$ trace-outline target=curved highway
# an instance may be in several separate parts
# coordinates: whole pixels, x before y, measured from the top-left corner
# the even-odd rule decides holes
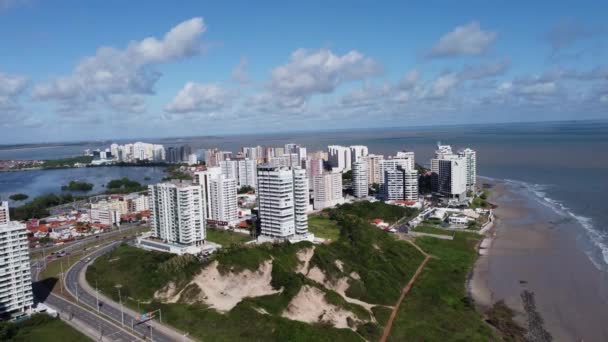
[[[93,310],[113,320],[118,325],[138,336],[155,341],[164,342],[179,341],[183,341],[187,340],[185,336],[169,328],[154,321],[140,322],[138,315],[124,307],[124,318],[122,317],[120,304],[112,301],[106,297],[101,295],[97,295],[94,290],[87,284],[84,276],[87,266],[97,258],[109,252],[121,243],[121,241],[117,241],[99,249],[92,253],[82,258],[80,262],[75,263],[67,272],[65,276],[65,286],[69,293],[80,303],[90,307]]]
[[[80,324],[75,324],[78,326],[84,325],[88,328],[87,335],[94,335],[97,340],[108,341],[135,341],[142,340],[142,336],[133,333],[121,328],[120,325],[113,322],[99,315],[92,310],[88,310],[55,294],[49,292],[47,286],[38,280],[40,271],[43,267],[44,260],[36,260],[31,267],[33,277],[36,281],[33,284],[33,290],[35,297],[38,302],[42,302],[58,311],[64,320],[71,321],[79,321]],[[71,251],[80,245],[89,242],[85,240],[71,245],[59,251]]]

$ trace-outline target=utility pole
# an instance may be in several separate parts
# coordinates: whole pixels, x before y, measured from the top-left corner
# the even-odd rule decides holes
[[[122,287],[122,285],[121,284],[117,284],[116,286],[115,284],[115,288],[117,288],[119,297],[119,302],[121,309],[121,323],[124,328],[124,312],[121,298],[121,294],[120,290]]]
[[[61,292],[63,295],[64,279],[64,274],[62,265],[62,261],[60,261],[60,267],[61,271],[60,280],[61,288]]]
[[[97,284],[97,279],[96,282],[96,296],[97,310],[98,314],[100,312],[99,299],[99,292]]]

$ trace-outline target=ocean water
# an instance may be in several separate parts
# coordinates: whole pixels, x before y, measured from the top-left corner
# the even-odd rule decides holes
[[[309,152],[326,149],[327,145],[335,144],[350,145],[359,144],[368,146],[371,153],[390,155],[404,149],[416,151],[416,161],[427,166],[438,141],[456,148],[470,147],[477,151],[479,175],[522,183],[536,200],[576,223],[576,243],[583,249],[599,269],[608,270],[608,210],[604,207],[608,194],[608,121],[594,121],[503,124],[435,127],[375,129],[247,135],[229,135],[221,137],[187,137],[171,139],[148,139],[143,141],[161,143],[169,146],[188,144],[195,150],[214,147],[235,152],[243,146],[253,146],[258,145],[279,146],[290,142],[299,143],[307,147]],[[80,154],[84,148],[108,147],[111,142],[90,142],[61,146],[4,148],[0,145],[0,159],[42,159],[59,158]],[[9,183],[12,190],[22,186],[32,189],[45,185],[46,181],[33,183],[8,178],[16,175],[0,173],[0,196]],[[70,171],[58,170],[59,173]]]

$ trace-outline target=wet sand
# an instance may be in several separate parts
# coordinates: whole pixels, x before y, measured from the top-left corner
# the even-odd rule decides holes
[[[512,184],[497,182],[493,189],[491,201],[499,206],[494,211],[497,218],[496,224],[489,234],[493,239],[486,255],[479,257],[469,284],[469,289],[479,308],[484,311],[497,301],[502,300],[517,313],[516,320],[524,327],[528,328],[527,315],[523,306],[521,295],[524,290],[534,292],[536,309],[544,321],[544,327],[553,337],[553,341],[608,341],[608,273],[598,270],[577,244],[577,236],[581,228],[570,220],[566,220],[551,209],[538,202],[524,189]]]

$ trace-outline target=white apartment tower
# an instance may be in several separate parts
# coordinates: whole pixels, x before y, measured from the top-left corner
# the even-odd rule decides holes
[[[466,160],[458,156],[454,156],[449,158],[436,160],[438,171],[436,175],[433,175],[436,180],[437,191],[451,198],[455,198],[461,200],[466,197],[467,185]]]
[[[255,188],[257,184],[257,159],[244,159],[238,161],[238,187],[249,186]]]
[[[458,153],[460,157],[464,158],[466,165],[466,175],[467,191],[476,191],[476,151],[469,148],[465,148],[467,149],[460,150]]]
[[[227,178],[231,178],[237,180],[239,175],[238,168],[238,162],[237,160],[233,160],[227,159],[229,160],[225,160],[219,161],[219,165],[221,169],[223,175]]]
[[[369,190],[368,164],[366,160],[360,160],[352,164],[352,177],[353,195],[358,198],[364,198],[368,196]]]
[[[418,201],[418,174],[416,170],[411,170],[408,168],[397,167],[396,169],[390,169],[385,172],[385,183],[383,186],[384,198],[387,200],[399,200]]]
[[[207,218],[212,220],[224,222],[230,225],[234,224],[238,221],[236,180],[231,178],[227,178],[223,175],[219,175],[209,180],[209,189],[210,195],[209,210],[210,214]]]
[[[258,184],[257,189],[259,217],[261,233],[265,237],[282,239],[308,236],[308,222],[306,213],[308,208],[308,183],[304,169],[280,167],[268,165],[259,165],[257,177]]]
[[[391,170],[395,170],[399,167],[409,170],[411,163],[409,158],[393,158],[389,159],[379,160],[380,171],[380,175],[379,184],[381,185],[385,183],[385,175],[387,171]]]
[[[349,171],[351,168],[351,155],[350,148],[338,145],[329,145],[328,148],[328,159],[329,163],[335,171]]]
[[[367,146],[359,145],[355,145],[348,147],[350,148],[351,156],[351,164],[359,161],[364,157],[368,155],[368,148]]]
[[[152,234],[165,242],[184,245],[199,245],[203,244],[206,237],[205,224],[205,203],[203,195],[203,190],[201,186],[187,183],[161,183],[154,185],[149,185],[149,189],[151,217],[151,222]]]
[[[382,179],[382,174],[380,166],[380,162],[384,160],[384,156],[382,155],[369,154],[365,159],[367,161],[367,165],[368,183],[371,184],[380,184]]]
[[[0,202],[0,249],[2,257],[0,263],[0,314],[6,314],[27,311],[33,304],[32,283],[26,225],[18,222],[10,222],[8,202]]]
[[[211,167],[204,171],[195,173],[195,183],[200,185],[203,190],[203,194],[205,205],[204,209],[206,218],[213,220],[226,222],[233,225],[238,219],[238,215],[236,179],[226,177],[222,172],[221,167]]]
[[[344,202],[342,191],[342,174],[338,172],[333,172],[331,173],[327,173],[314,176],[313,180],[314,208],[317,210],[335,206]]]

